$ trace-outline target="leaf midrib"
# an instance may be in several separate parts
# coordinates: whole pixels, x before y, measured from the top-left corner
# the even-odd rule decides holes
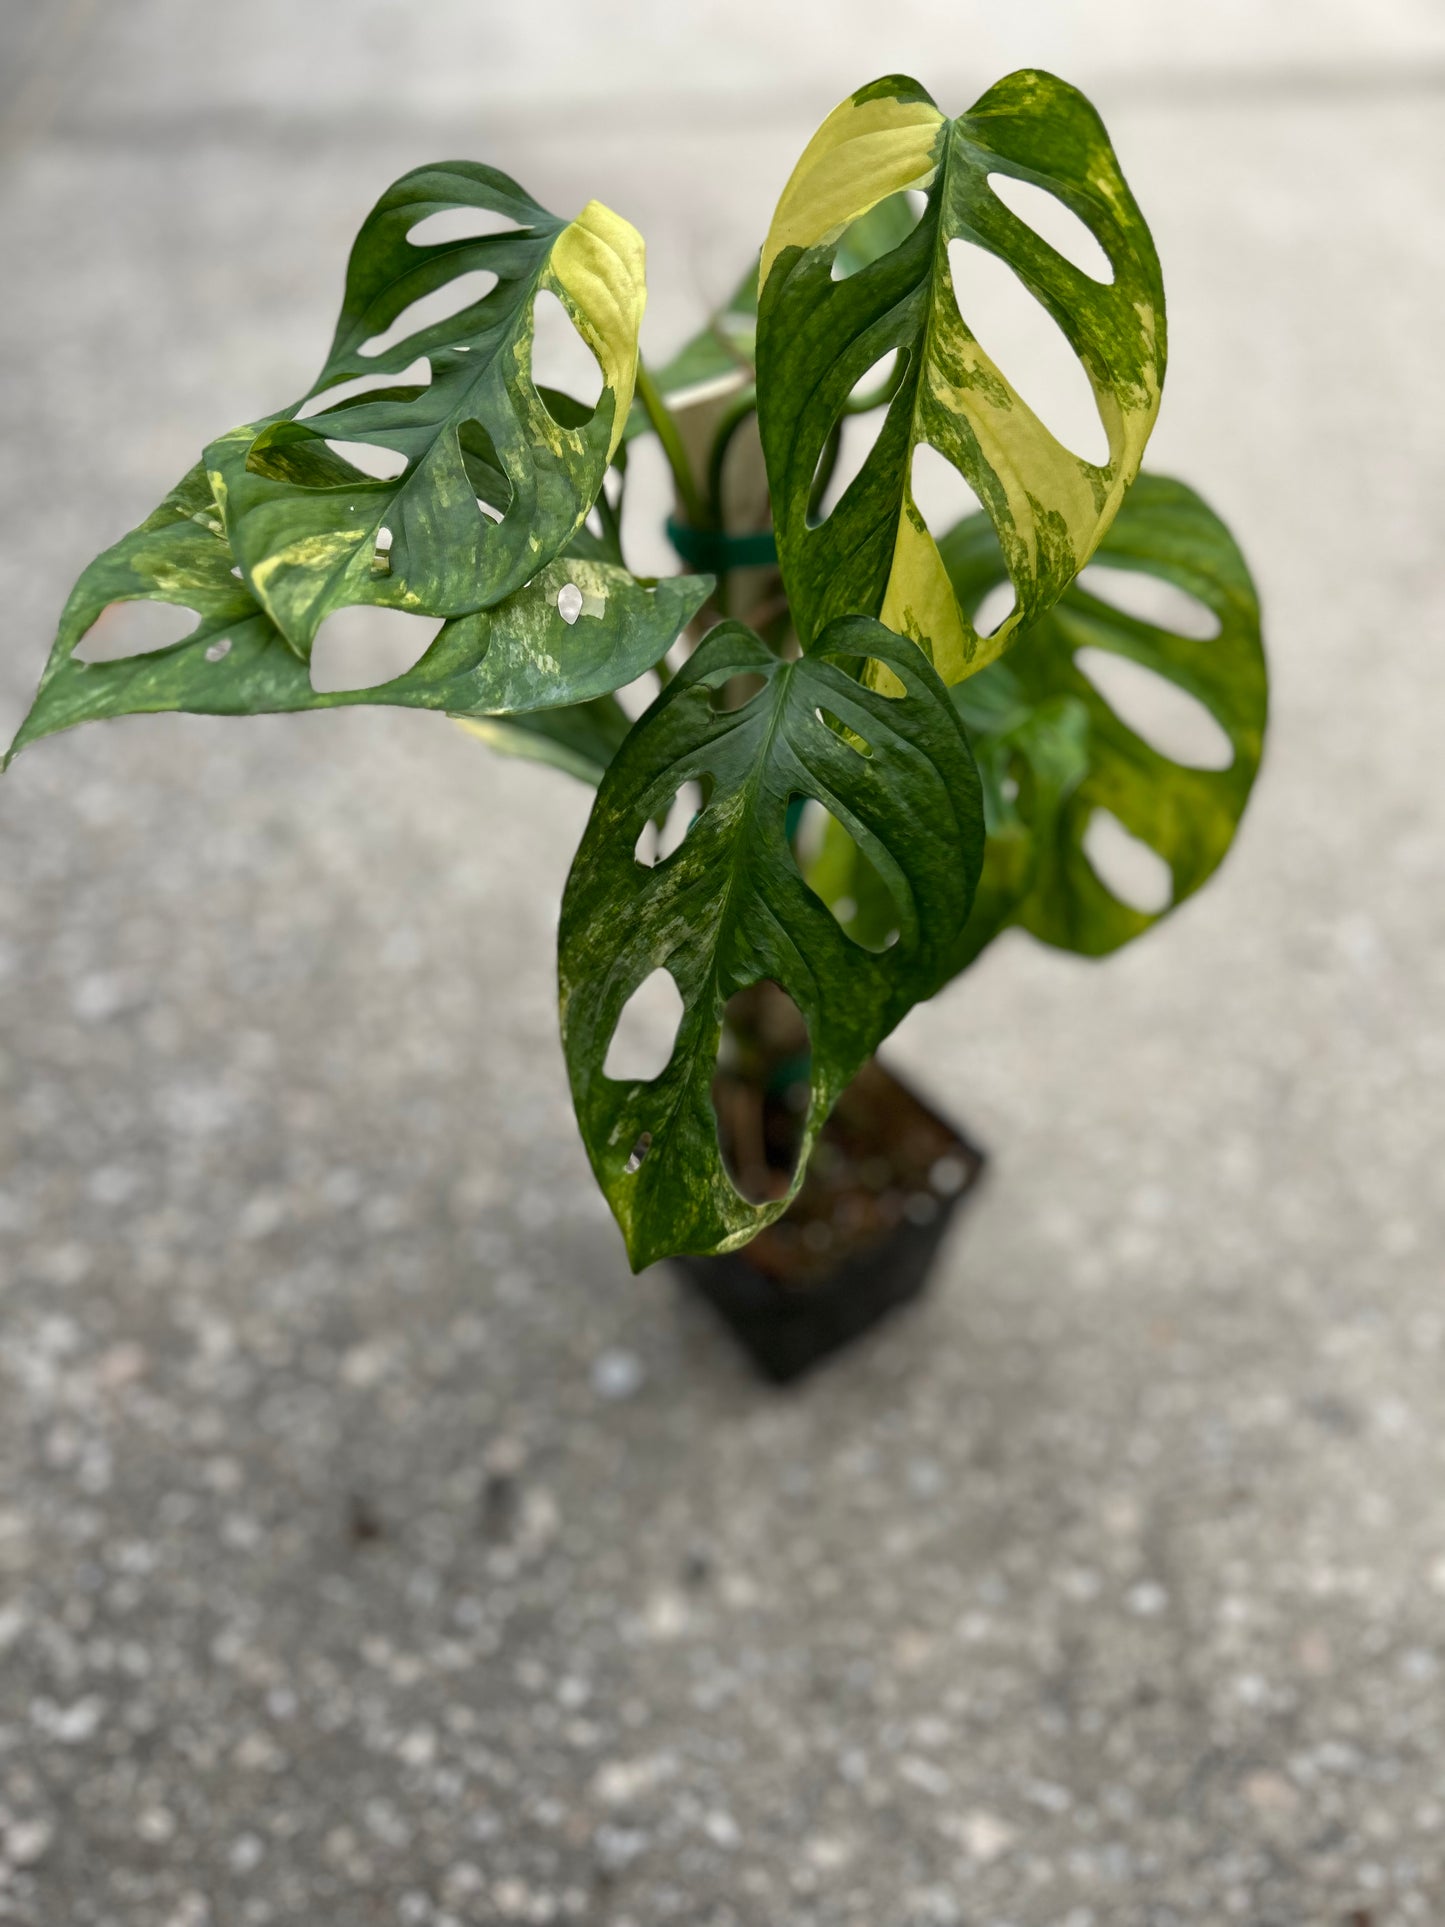
[[[691,1090],[700,1053],[698,1048],[705,1029],[710,1035],[715,1022],[720,1030],[718,957],[726,935],[731,933],[731,907],[745,841],[744,827],[751,823],[757,788],[770,760],[773,742],[782,718],[791,677],[796,663],[779,663],[768,686],[777,690],[777,701],[753,765],[741,791],[742,801],[734,843],[715,926],[703,987],[709,995],[702,1007],[711,1013],[704,1024],[693,1025],[694,1040],[689,1050],[685,1073],[672,1078],[673,1092],[666,1105],[660,1127],[670,1130],[680,1104]],[[740,1205],[750,1202],[737,1193]],[[653,1133],[655,1139],[661,1135],[661,1128]],[[710,742],[722,740],[721,734]]]
[[[400,476],[389,482],[357,472],[362,486],[370,485],[372,491],[389,490],[381,499],[381,507],[376,517],[369,524],[364,520],[356,526],[374,539],[395,506],[403,500],[408,490],[422,475],[429,459],[445,434],[457,432],[458,423],[474,418],[462,410],[454,408],[432,439],[427,451]],[[494,337],[495,343],[490,352],[479,355],[475,364],[479,372],[465,383],[465,393],[469,397],[495,366],[500,354],[517,336],[511,325],[526,306],[528,298],[535,298],[542,277],[550,262],[556,237],[555,233],[539,266],[526,282],[520,280],[512,285],[525,289],[524,293],[513,305],[511,312],[499,319],[495,327],[484,332]],[[354,565],[357,551],[353,550],[342,557],[334,568],[323,576],[323,593],[327,595]],[[355,493],[356,488],[337,483],[334,489],[315,491],[319,494]],[[299,409],[311,397],[307,396],[295,405]],[[310,417],[304,425],[310,427],[317,417]],[[478,508],[477,514],[480,521],[487,522]],[[559,224],[557,233],[561,232],[566,224]],[[295,420],[295,414],[280,419]],[[312,394],[327,392],[313,389]],[[361,435],[353,439],[366,440]],[[319,439],[330,440],[323,434]],[[381,373],[394,372],[382,369]],[[406,344],[398,343],[398,349]],[[562,428],[563,433],[572,432]]]
[[[919,398],[933,351],[937,301],[934,293],[941,273],[948,275],[944,214],[946,195],[953,154],[957,120],[945,119],[940,130],[943,150],[939,160],[929,198],[936,198],[937,213],[933,245],[928,269],[878,320],[887,320],[920,292],[925,293],[923,335],[911,374],[907,453],[899,486],[885,502],[873,526],[881,529],[887,519],[891,521],[891,546],[888,571],[877,609],[862,612],[878,617],[891,584],[898,534],[908,504],[912,504],[911,473],[913,454],[921,442]],[[803,645],[806,654],[827,625],[826,620]],[[812,533],[804,517],[803,540]],[[894,353],[911,352],[900,345]]]

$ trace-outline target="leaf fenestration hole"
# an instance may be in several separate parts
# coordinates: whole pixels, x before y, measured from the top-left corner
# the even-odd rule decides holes
[[[665,967],[657,967],[631,993],[611,1038],[603,1068],[603,1075],[614,1082],[652,1082],[666,1070],[673,1053],[684,1010],[683,1000],[673,977]]]
[[[559,298],[551,290],[541,289],[535,297],[533,307],[534,336],[531,348],[531,380],[538,391],[550,389],[562,392],[590,412],[595,411],[604,387],[603,371],[597,357],[582,336]],[[554,419],[558,419],[543,393],[542,401]]]
[[[729,677],[710,689],[710,705],[715,713],[733,713],[743,708],[767,687],[767,679],[758,672],[746,671]]]
[[[773,981],[764,980],[732,995],[724,1008],[718,1058],[711,1091],[723,1163],[732,1184],[746,1201],[757,1204],[785,1195],[796,1169],[810,1101],[810,1040],[806,1019],[790,995]]]
[[[863,679],[867,686],[877,694],[889,700],[902,700],[907,694],[907,686],[890,665],[875,658],[867,658],[864,665]]]
[[[684,781],[675,793],[662,816],[660,826],[657,818],[650,818],[639,834],[634,850],[634,858],[642,867],[652,868],[664,862],[680,848],[694,823],[705,808],[713,786],[711,775]]]
[[[623,685],[612,693],[630,720],[635,722],[645,713],[657,696],[661,686],[655,670],[647,670],[630,683]]]
[[[494,209],[469,206],[459,206],[442,209],[421,219],[407,231],[406,240],[414,246],[421,247],[523,231],[518,222]]]
[[[482,512],[492,521],[501,521],[512,506],[514,491],[511,479],[503,467],[490,434],[479,420],[472,418],[461,423],[457,430],[457,441],[468,478]]]
[[[965,324],[992,362],[1048,430],[1065,447],[1084,460],[1101,466],[1109,461],[1108,439],[1086,371],[1051,315],[1003,260],[973,243],[955,239],[948,243],[948,258],[956,302]]]
[[[1160,754],[1185,767],[1215,771],[1228,769],[1234,761],[1234,748],[1226,731],[1202,701],[1141,663],[1108,650],[1085,646],[1075,651],[1074,663],[1124,723]]]
[[[900,912],[891,888],[849,830],[822,803],[813,798],[794,797],[803,806],[792,841],[794,857],[806,886],[831,912],[846,936],[861,948],[877,954],[891,948],[900,938]]]
[[[416,616],[407,611],[368,605],[354,605],[336,611],[326,618],[314,639],[310,659],[310,680],[317,694],[375,688],[409,672],[421,660],[443,625],[441,621]]]
[[[1009,618],[1016,605],[1016,595],[1011,581],[1005,580],[988,590],[980,602],[973,616],[974,627],[980,637],[989,637]]]
[[[866,465],[887,419],[889,401],[857,412],[842,411],[835,426],[838,434],[837,456],[831,456],[832,430],[826,438],[815,469],[813,493],[816,498],[820,481],[824,485],[814,511],[814,521],[822,521],[830,515]],[[890,350],[878,359],[854,385],[847,400],[854,408],[884,387],[896,373],[900,354],[906,355],[907,350]]]
[[[462,273],[408,305],[383,332],[368,339],[358,351],[362,356],[373,357],[388,352],[414,334],[457,316],[485,298],[497,284],[498,278],[490,269],[474,269]]]
[[[920,220],[927,197],[919,190],[904,190],[887,197],[849,225],[838,242],[831,268],[833,281],[841,281],[890,252],[904,241]]]
[[[652,1144],[652,1133],[644,1130],[637,1139],[623,1167],[625,1175],[635,1175],[642,1165],[650,1151]]]
[[[853,386],[847,399],[847,413],[853,414],[872,412],[864,406],[873,398],[894,389],[900,381],[910,353],[904,347],[887,351],[871,365]],[[876,406],[887,406],[880,401]]]
[[[910,468],[909,487],[914,503],[936,540],[941,537],[958,522],[981,511],[982,504],[966,478],[943,453],[925,441],[914,449]]]
[[[327,447],[338,456],[374,479],[393,480],[399,478],[408,467],[408,458],[404,453],[369,442],[344,441],[328,438]]]
[[[832,711],[820,706],[814,712],[818,720],[844,743],[854,753],[864,758],[871,758],[873,754],[872,746],[855,730],[841,721]]]
[[[1077,587],[1117,608],[1134,619],[1190,640],[1211,641],[1221,633],[1221,618],[1206,603],[1173,582],[1151,572],[1119,568],[1097,561],[1089,563],[1076,578]]]
[[[1129,832],[1110,811],[1096,808],[1081,839],[1085,857],[1104,886],[1124,904],[1151,916],[1163,912],[1173,902],[1173,884],[1169,864],[1149,845]]]
[[[988,185],[1005,206],[1075,267],[1095,281],[1110,286],[1115,279],[1113,266],[1103,247],[1085,221],[1053,193],[1030,182],[1002,173],[989,173]]]
[[[425,387],[431,384],[431,368],[429,359],[422,355],[401,373],[364,375],[336,385],[312,397],[296,412],[295,420],[305,420],[370,395],[400,387]]]
[[[195,611],[186,606],[144,598],[109,604],[102,612],[74,650],[74,660],[89,663],[109,662],[162,651],[185,639],[196,630],[199,618]]]

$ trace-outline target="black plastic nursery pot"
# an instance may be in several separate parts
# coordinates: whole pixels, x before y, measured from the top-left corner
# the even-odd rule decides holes
[[[871,1060],[845,1092],[816,1143],[803,1188],[788,1211],[747,1246],[724,1256],[684,1256],[673,1261],[688,1284],[712,1304],[763,1376],[778,1384],[791,1382],[858,1338],[923,1291],[952,1217],[980,1180],[985,1156],[876,1060]],[[787,1183],[788,1104],[771,1091],[761,1106],[769,1166]],[[738,1113],[759,1101],[738,1081],[716,1093],[725,1147],[738,1142]]]

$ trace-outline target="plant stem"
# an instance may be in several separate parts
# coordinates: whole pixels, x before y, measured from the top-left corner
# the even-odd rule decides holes
[[[696,486],[676,422],[640,356],[637,364],[636,391],[651,425],[657,434],[672,472],[680,503],[689,522],[695,528],[707,527],[706,508]]]

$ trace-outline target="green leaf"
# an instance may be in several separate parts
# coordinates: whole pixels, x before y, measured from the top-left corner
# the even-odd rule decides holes
[[[710,1096],[726,1000],[738,990],[769,978],[793,997],[811,1032],[812,1076],[794,1195],[815,1136],[841,1090],[913,1003],[931,992],[968,915],[983,849],[979,784],[962,726],[941,684],[918,650],[867,618],[835,622],[802,659],[783,663],[743,625],[726,622],[713,631],[639,722],[604,778],[565,891],[558,949],[562,1032],[577,1113],[594,1171],[623,1231],[635,1269],[667,1254],[736,1248],[783,1211],[787,1197],[757,1206],[738,1194],[723,1164]],[[895,902],[899,941],[878,955],[854,943],[801,877],[786,829],[790,801],[812,797],[844,824],[886,880]],[[670,971],[685,1009],[669,1065],[650,1082],[613,1082],[602,1068],[619,1019],[633,992],[660,966]],[[690,779],[711,787],[680,848],[651,870],[634,857],[638,836]],[[863,685],[852,674],[868,658],[887,665],[907,693],[895,699]],[[717,707],[732,678],[761,677],[758,693],[736,710]]]
[[[1216,869],[1234,837],[1259,767],[1267,718],[1268,688],[1257,595],[1242,555],[1225,525],[1187,484],[1146,474],[1139,478],[1097,554],[1098,564],[1155,578],[1197,599],[1219,621],[1218,635],[1201,640],[1131,616],[1081,582],[998,663],[954,692],[984,772],[990,815],[988,868],[1002,878],[1006,851],[1023,844],[1029,856],[1012,867],[1009,884],[992,899],[982,887],[976,915],[1020,924],[1048,943],[1089,955],[1105,954],[1152,926],[1160,916],[1125,902],[1106,885],[1087,855],[1086,839],[1094,813],[1105,810],[1168,863],[1174,907],[1196,891]],[[1124,720],[1077,660],[1085,648],[1133,661],[1201,704],[1222,730],[1233,755],[1227,768],[1193,767],[1162,753]],[[944,539],[943,552],[962,602],[971,608],[1005,572],[984,518],[975,516]],[[972,923],[955,961],[961,966],[993,932]],[[1002,792],[1009,775],[1019,788],[1011,799]]]
[[[648,587],[615,565],[580,556],[559,556],[500,605],[445,623],[421,659],[403,675],[374,687],[318,692],[311,685],[309,665],[290,648],[236,573],[203,467],[197,466],[147,520],[89,565],[70,596],[36,699],[10,750],[82,721],[142,712],[171,711],[231,715],[330,708],[358,704],[391,704],[476,716],[512,715],[588,703],[633,680],[656,663],[707,598],[710,578],[682,576]],[[164,649],[109,662],[76,661],[74,650],[108,605],[137,598],[181,605],[197,612],[197,626],[186,638]],[[559,592],[570,582],[582,593],[582,609],[570,625],[557,607]]]
[[[417,169],[391,186],[368,216],[353,247],[341,316],[328,359],[308,397],[272,418],[234,431],[208,448],[206,460],[236,559],[264,612],[303,655],[325,615],[350,603],[375,603],[431,616],[463,615],[502,602],[564,548],[596,498],[630,412],[645,289],[643,243],[631,225],[594,200],[569,224],[549,214],[506,176],[483,165],[455,162]],[[535,300],[544,289],[555,294],[600,365],[604,386],[595,411],[552,406],[531,375]],[[418,328],[383,352],[363,352],[417,301],[480,269],[496,276],[496,284],[457,314]],[[408,237],[421,220],[453,207],[482,210],[520,224],[509,232],[421,245]],[[384,387],[297,421],[304,402],[356,377],[398,375],[421,355],[431,363],[428,385]],[[327,438],[370,444],[404,460],[404,472],[386,481],[361,471],[327,447]],[[496,523],[478,506],[478,473],[492,480]]]
[[[983,868],[973,910],[950,960],[950,976],[963,971],[1019,914],[1031,891],[1045,889],[1041,854],[1059,832],[1061,813],[1089,769],[1090,731],[1088,708],[1075,697],[1066,695],[1040,700],[1035,707],[1015,702],[997,720],[996,734],[978,725],[978,708],[970,734],[980,772],[988,830]]]
[[[1017,923],[1052,945],[1089,955],[1104,955],[1151,927],[1161,916],[1120,900],[1087,856],[1088,828],[1097,811],[1106,811],[1168,864],[1174,908],[1207,881],[1230,847],[1259,767],[1267,716],[1268,687],[1256,593],[1243,558],[1224,524],[1186,484],[1145,473],[1138,479],[1096,556],[1097,564],[1157,579],[1191,595],[1218,619],[1219,633],[1206,641],[1134,618],[1079,581],[1014,647],[1008,657],[953,690],[980,770],[987,828],[984,864],[971,916],[950,957],[950,975],[965,969],[1002,930]],[[1163,754],[1130,726],[1077,664],[1082,649],[1101,650],[1136,663],[1202,704],[1223,731],[1233,756],[1227,769],[1195,768]],[[985,516],[976,514],[945,535],[940,547],[961,605],[971,612],[1007,575],[996,538]],[[808,879],[827,900],[859,904],[855,932],[873,942],[883,914],[870,900],[870,879],[851,844],[830,829]]]
[[[1135,475],[1158,407],[1165,362],[1164,293],[1153,245],[1098,117],[1083,96],[1050,75],[1024,70],[996,84],[963,116],[950,122],[915,82],[895,76],[863,89],[835,110],[806,149],[782,196],[763,252],[757,359],[760,416],[785,581],[804,643],[838,614],[868,612],[921,644],[949,684],[980,670],[1053,603],[1099,543]],[[969,241],[1003,260],[1058,324],[1088,376],[1108,439],[1108,463],[1095,466],[1059,444],[982,350],[959,308],[949,271],[948,242]],[[955,600],[936,545],[910,493],[913,451],[927,442],[948,459],[973,488],[994,526],[1016,591],[1016,610],[990,637],[981,638]],[[856,385],[891,350],[905,358],[901,379],[868,458],[830,515],[815,525],[811,508],[819,464]],[[1114,278],[1105,284],[1075,266],[1014,214],[989,184],[993,174],[1048,191],[1085,224],[1108,258]],[[917,224],[880,259],[833,279],[851,224],[910,189],[926,195]]]

